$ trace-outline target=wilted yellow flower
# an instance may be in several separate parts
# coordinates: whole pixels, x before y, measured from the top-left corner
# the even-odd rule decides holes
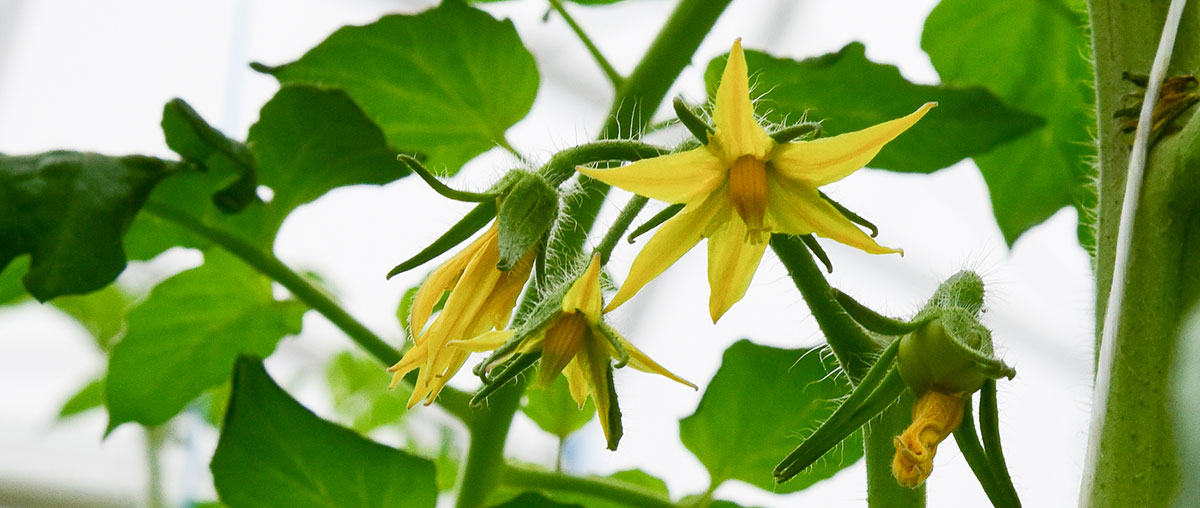
[[[496,269],[499,258],[498,225],[494,222],[489,229],[462,251],[436,269],[421,286],[414,299],[410,320],[415,345],[394,365],[387,370],[393,373],[390,387],[395,387],[405,375],[414,369],[421,368],[408,404],[410,408],[423,399],[427,405],[433,402],[444,386],[463,365],[470,354],[465,350],[447,347],[448,342],[477,336],[495,328],[503,328],[507,323],[517,299],[530,274],[535,254],[533,248],[508,272]],[[425,325],[445,291],[452,291],[440,314],[425,331]]]
[[[541,353],[540,365],[535,387],[548,388],[561,372],[567,379],[570,393],[581,409],[590,395],[593,400],[610,448],[614,450],[620,437],[619,420],[613,421],[615,396],[612,392],[611,367],[614,358],[627,357],[629,366],[648,373],[656,373],[695,389],[695,385],[673,374],[652,360],[602,321],[602,301],[599,257],[594,257],[585,273],[574,282],[561,300],[561,309],[526,335],[511,354]],[[460,348],[465,352],[482,352],[496,350],[515,336],[513,331],[493,331],[468,340],[451,342],[452,346]]]
[[[947,438],[961,423],[964,411],[964,399],[962,395],[947,393],[931,390],[920,396],[915,403],[913,411],[913,423],[899,436],[894,438],[895,454],[892,467],[893,473],[899,484],[911,488],[919,487],[932,472],[937,445]]]
[[[870,162],[882,147],[920,120],[937,103],[927,103],[910,115],[853,132],[809,141],[776,143],[756,120],[749,94],[747,67],[740,41],[734,43],[715,98],[713,114],[715,129],[705,146],[688,151],[644,160],[612,170],[577,168],[580,172],[601,181],[650,198],[686,205],[681,212],[663,225],[636,258],[627,279],[606,310],[618,307],[705,237],[709,243],[708,275],[710,286],[710,314],[714,322],[744,294],[761,259],[770,233],[800,235],[814,233],[875,254],[902,252],[879,245],[818,194],[818,187],[840,180]]]

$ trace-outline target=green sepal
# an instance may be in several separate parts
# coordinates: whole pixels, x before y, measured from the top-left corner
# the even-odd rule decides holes
[[[683,204],[672,204],[664,209],[641,225],[634,229],[627,237],[627,242],[633,244],[636,238],[660,225],[680,212],[686,206]]]
[[[1012,378],[1016,371],[999,360],[992,357],[992,344],[990,332],[973,316],[962,309],[952,308],[943,310],[915,331],[901,338],[898,365],[903,378],[917,395],[933,389],[950,393],[974,392],[981,388],[987,379]]]
[[[612,451],[616,451],[618,447],[619,442],[623,435],[622,415],[619,407],[613,375],[613,367],[610,362],[606,367],[605,377],[609,399],[607,425],[605,432],[607,439],[607,448]]]
[[[974,422],[971,398],[965,396],[962,422],[953,433],[958,448],[992,504],[997,508],[1017,508],[1021,506],[1016,490],[1012,483],[1002,459],[1000,463],[994,462],[979,441]],[[981,407],[981,421],[985,417]],[[992,388],[994,396],[994,382]]]
[[[810,139],[820,137],[822,130],[821,122],[804,122],[799,124],[784,128],[770,134],[770,137],[777,143],[781,144],[786,143],[802,138],[808,138]]]
[[[845,400],[824,423],[776,466],[773,474],[777,483],[784,483],[818,460],[826,453],[894,403],[903,393],[906,388],[894,364],[898,349],[898,341],[893,341],[882,353],[864,377]]]
[[[828,273],[833,273],[833,265],[828,255],[820,245],[813,234],[807,234],[805,235],[799,235],[799,238],[812,254],[820,260],[825,267]]]
[[[486,225],[491,220],[496,217],[497,207],[496,201],[492,200],[481,203],[430,245],[412,257],[393,268],[387,275],[389,279],[394,276],[426,263],[466,240]]]
[[[845,217],[852,222],[860,226],[867,228],[870,232],[870,237],[874,238],[878,236],[879,230],[874,224],[832,199],[822,191],[817,191],[820,197],[836,209]]]
[[[465,202],[483,202],[497,198],[499,195],[495,193],[477,193],[453,189],[442,182],[424,166],[418,158],[405,154],[399,154],[396,159],[406,165],[424,181],[436,192],[444,197],[454,200]]]
[[[847,294],[835,288],[831,288],[831,294],[853,319],[865,328],[873,332],[889,336],[900,336],[915,331],[928,321],[928,317],[907,322],[884,316],[865,306]]]
[[[627,351],[622,343],[622,339],[619,333],[609,325],[601,321],[597,326],[601,333],[608,341],[617,353],[617,362],[612,366],[615,368],[622,368],[628,364],[629,356]]]
[[[238,213],[250,205],[260,201],[257,192],[256,164],[252,153],[246,144],[230,139],[209,124],[184,100],[175,97],[164,106],[161,124],[168,147],[182,157],[185,162],[194,164],[202,170],[232,174],[231,180],[212,196],[213,203],[221,211],[229,214]]]
[[[515,171],[511,173],[524,175],[512,183],[501,203],[498,217],[499,229],[499,248],[500,254],[497,268],[502,271],[509,271],[550,231],[558,214],[559,197],[553,186],[537,173]]]
[[[471,407],[476,408],[482,407],[484,400],[489,396],[497,391],[510,381],[535,364],[541,357],[541,351],[514,355],[510,360],[497,368],[501,371],[494,376],[472,396],[469,403]]]
[[[682,98],[677,97],[673,101],[674,110],[681,124],[690,131],[697,140],[702,144],[707,144],[709,134],[712,130],[707,123],[702,119],[684,102]]]

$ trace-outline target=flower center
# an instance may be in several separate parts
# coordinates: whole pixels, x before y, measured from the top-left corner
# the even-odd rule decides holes
[[[747,238],[753,243],[762,242],[764,234],[763,219],[765,214],[767,199],[766,164],[751,155],[745,155],[735,160],[730,169],[730,195],[733,206],[747,227]]]
[[[577,353],[588,330],[588,325],[582,314],[573,312],[560,316],[547,332],[542,347],[542,355],[537,384],[538,387],[548,388],[563,369]]]

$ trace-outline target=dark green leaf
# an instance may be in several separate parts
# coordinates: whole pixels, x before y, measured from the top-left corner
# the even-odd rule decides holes
[[[463,163],[503,142],[505,131],[528,113],[536,94],[539,79],[536,65],[510,21],[499,21],[484,12],[457,1],[444,1],[440,6],[415,15],[391,15],[365,26],[343,27],[295,62],[272,68],[257,66],[285,83],[309,84],[342,89],[380,126],[393,146],[427,155],[426,165],[435,171],[444,166],[448,174],[456,172]]]
[[[863,454],[861,434],[856,433],[844,441],[842,451],[832,453],[787,483],[776,486],[772,472],[777,463],[801,442],[800,430],[816,428],[832,414],[837,400],[850,392],[845,376],[830,374],[836,363],[832,359],[823,361],[821,351],[804,349],[790,350],[757,345],[742,339],[726,350],[720,368],[708,386],[695,413],[680,422],[680,436],[683,444],[701,460],[716,484],[731,479],[741,480],[768,491],[784,493],[801,490],[856,462]]]
[[[912,84],[903,77],[895,66],[874,63],[866,58],[864,45],[855,42],[832,54],[800,61],[778,58],[756,51],[746,51],[748,67],[756,82],[755,92],[764,94],[758,104],[767,119],[775,123],[796,122],[807,115],[809,121],[821,120],[825,135],[835,135],[860,129],[909,114],[926,102],[938,102],[939,106],[909,130],[883,148],[869,166],[894,171],[927,173],[953,164],[965,158],[985,153],[997,146],[1026,134],[1043,124],[1035,115],[1010,108],[986,89]],[[710,95],[714,94],[727,57],[720,57],[709,63],[706,80]]]
[[[564,438],[582,427],[590,421],[595,414],[595,408],[590,397],[586,402],[584,407],[580,409],[570,394],[565,376],[558,376],[551,386],[546,389],[531,389],[526,392],[526,403],[521,410],[543,430],[560,438]]]
[[[96,290],[112,282],[125,267],[126,259],[121,242],[135,215],[157,182],[169,172],[167,162],[155,158],[140,156],[111,157],[92,153],[53,151],[29,156],[0,156],[0,271],[20,254],[31,253],[30,269],[23,279],[25,288],[36,298],[43,301],[66,294],[80,294]]]
[[[60,410],[58,417],[60,420],[83,413],[92,409],[104,406],[104,378],[102,377],[93,380],[83,387],[64,403]]]
[[[532,492],[525,492],[507,502],[493,506],[492,508],[590,508],[583,505],[575,504],[568,504],[552,500],[538,493]]]
[[[213,204],[226,213],[235,213],[258,200],[254,159],[246,145],[228,138],[204,121],[197,112],[183,100],[177,98],[168,102],[164,107],[162,126],[168,147],[180,155],[184,161],[195,164],[203,170],[235,175],[234,179],[213,195]]]
[[[349,352],[342,352],[332,358],[326,369],[326,375],[331,392],[335,411],[349,422],[352,429],[362,433],[366,433],[380,426],[397,423],[406,412],[406,402],[412,391],[400,386],[395,390],[387,390],[390,375],[385,371],[386,367],[375,360]]]
[[[114,343],[125,333],[127,316],[134,305],[134,298],[116,285],[110,285],[100,290],[84,295],[66,296],[55,299],[53,305],[79,322],[94,338],[99,349],[104,352],[110,351]]]
[[[975,159],[989,187],[995,217],[1010,246],[1022,232],[1043,221],[1062,207],[1094,199],[1094,191],[1085,191],[1089,170],[1087,159],[1096,152],[1088,132],[1095,125],[1088,112],[1094,109],[1091,66],[1087,61],[1086,21],[1081,0],[1013,0],[986,2],[967,0],[942,0],[927,18],[921,43],[944,82],[957,85],[984,85],[1012,105],[1039,114],[1048,122],[1044,130]],[[1081,228],[1081,242],[1090,245],[1090,228]]]
[[[238,361],[234,376],[233,395],[219,442],[211,464],[215,486],[222,502],[232,508],[433,508],[437,497],[433,463],[366,439],[351,431],[321,419],[295,401],[269,378],[259,360],[244,357]]]
[[[147,299],[128,316],[129,329],[125,337],[114,348],[110,357],[106,390],[111,429],[124,422],[133,421],[148,425],[156,425],[165,422],[208,388],[219,385],[227,379],[234,360],[240,354],[269,355],[283,336],[299,332],[305,307],[294,301],[275,301],[270,281],[220,249],[207,251],[205,264],[175,276],[155,287]]]

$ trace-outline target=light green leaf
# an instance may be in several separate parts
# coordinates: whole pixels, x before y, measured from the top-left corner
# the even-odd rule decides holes
[[[232,508],[434,508],[436,501],[434,468],[431,462],[366,439],[351,431],[321,419],[295,401],[269,377],[258,360],[244,357],[237,361],[232,398],[223,429],[211,466],[215,486],[222,503]]]
[[[564,503],[552,500],[539,493],[533,492],[525,492],[508,501],[501,504],[493,505],[492,508],[592,508],[577,504],[572,504]]]
[[[1000,145],[1037,129],[1043,123],[1037,116],[1011,108],[985,89],[914,84],[906,80],[895,66],[874,63],[867,59],[864,45],[855,41],[836,53],[799,61],[774,57],[757,51],[746,51],[747,65],[755,83],[754,94],[763,94],[758,102],[758,112],[774,123],[796,122],[805,117],[810,121],[821,121],[825,136],[854,131],[910,114],[926,102],[938,102],[938,106],[913,127],[887,145],[871,163],[871,167],[895,171],[927,173],[949,166],[965,158],[985,153]],[[728,56],[711,60],[705,74],[710,96],[714,95]]]
[[[568,385],[565,376],[558,376],[551,386],[546,389],[531,389],[526,392],[526,404],[521,408],[523,412],[543,430],[560,438],[564,438],[581,428],[591,420],[595,414],[595,409],[590,397],[581,410],[570,394]]]
[[[837,400],[850,392],[846,376],[830,374],[836,364],[833,360],[823,361],[820,351],[807,349],[789,350],[757,345],[747,340],[741,340],[727,348],[720,368],[708,386],[695,413],[680,421],[680,437],[685,446],[696,455],[705,466],[716,484],[731,479],[741,480],[768,491],[786,493],[801,490],[856,462],[863,454],[861,433],[856,433],[844,441],[841,450],[835,450],[786,484],[775,485],[772,472],[778,462],[801,442],[801,433],[815,429],[832,414]]]
[[[664,480],[649,474],[639,469],[617,471],[608,477],[617,480],[644,488],[650,491],[669,497],[669,492],[668,487]]]
[[[380,426],[397,423],[406,412],[406,402],[412,392],[403,386],[393,390],[386,389],[390,376],[386,371],[386,367],[375,360],[349,352],[343,352],[334,356],[326,367],[326,377],[330,388],[335,411],[347,421],[352,429],[361,433],[366,433]]]
[[[427,157],[426,165],[438,172],[444,166],[448,174],[455,172],[467,161],[503,142],[505,131],[528,113],[536,94],[539,78],[533,56],[525,49],[511,21],[499,21],[484,12],[452,0],[417,15],[388,15],[369,25],[343,27],[297,61],[278,67],[256,66],[287,84],[306,84],[342,89],[383,129],[392,145]]]
[[[96,408],[101,408],[104,404],[104,378],[101,377],[93,380],[83,387],[67,400],[61,408],[58,415],[59,420],[68,418]]]
[[[227,380],[235,359],[242,354],[269,355],[283,336],[299,332],[305,307],[294,301],[275,301],[270,281],[220,249],[206,252],[204,265],[176,275],[154,288],[147,299],[128,316],[128,333],[113,349],[109,363],[106,393],[110,417],[109,430],[129,420],[152,426],[164,423],[204,391]]]
[[[127,316],[135,304],[133,297],[116,285],[109,285],[102,289],[85,295],[64,296],[54,300],[53,305],[79,322],[94,338],[97,346],[100,350],[107,353],[113,345],[125,332],[127,325]]]
[[[54,151],[28,156],[0,156],[0,271],[21,254],[31,254],[30,268],[22,280],[27,291],[42,302],[58,296],[91,292],[112,282],[127,264],[122,239],[139,209],[153,188],[170,170],[167,162],[151,157],[137,156],[111,157],[92,153]]]
[[[1094,185],[1090,189],[1088,158],[1096,154],[1089,131],[1095,125],[1088,112],[1094,110],[1091,66],[1087,60],[1086,20],[1081,0],[1011,0],[984,2],[969,0],[942,0],[927,18],[921,43],[944,82],[956,85],[984,85],[1010,104],[1044,117],[1047,128],[975,159],[987,182],[997,223],[1010,246],[1025,230],[1043,221],[1062,207],[1082,203],[1087,207],[1094,199]],[[1080,227],[1080,240],[1086,247],[1094,242],[1089,226]]]
[[[28,271],[29,262],[29,256],[19,256],[4,267],[0,267],[0,306],[19,303],[25,299],[27,294],[21,282],[21,276]]]

